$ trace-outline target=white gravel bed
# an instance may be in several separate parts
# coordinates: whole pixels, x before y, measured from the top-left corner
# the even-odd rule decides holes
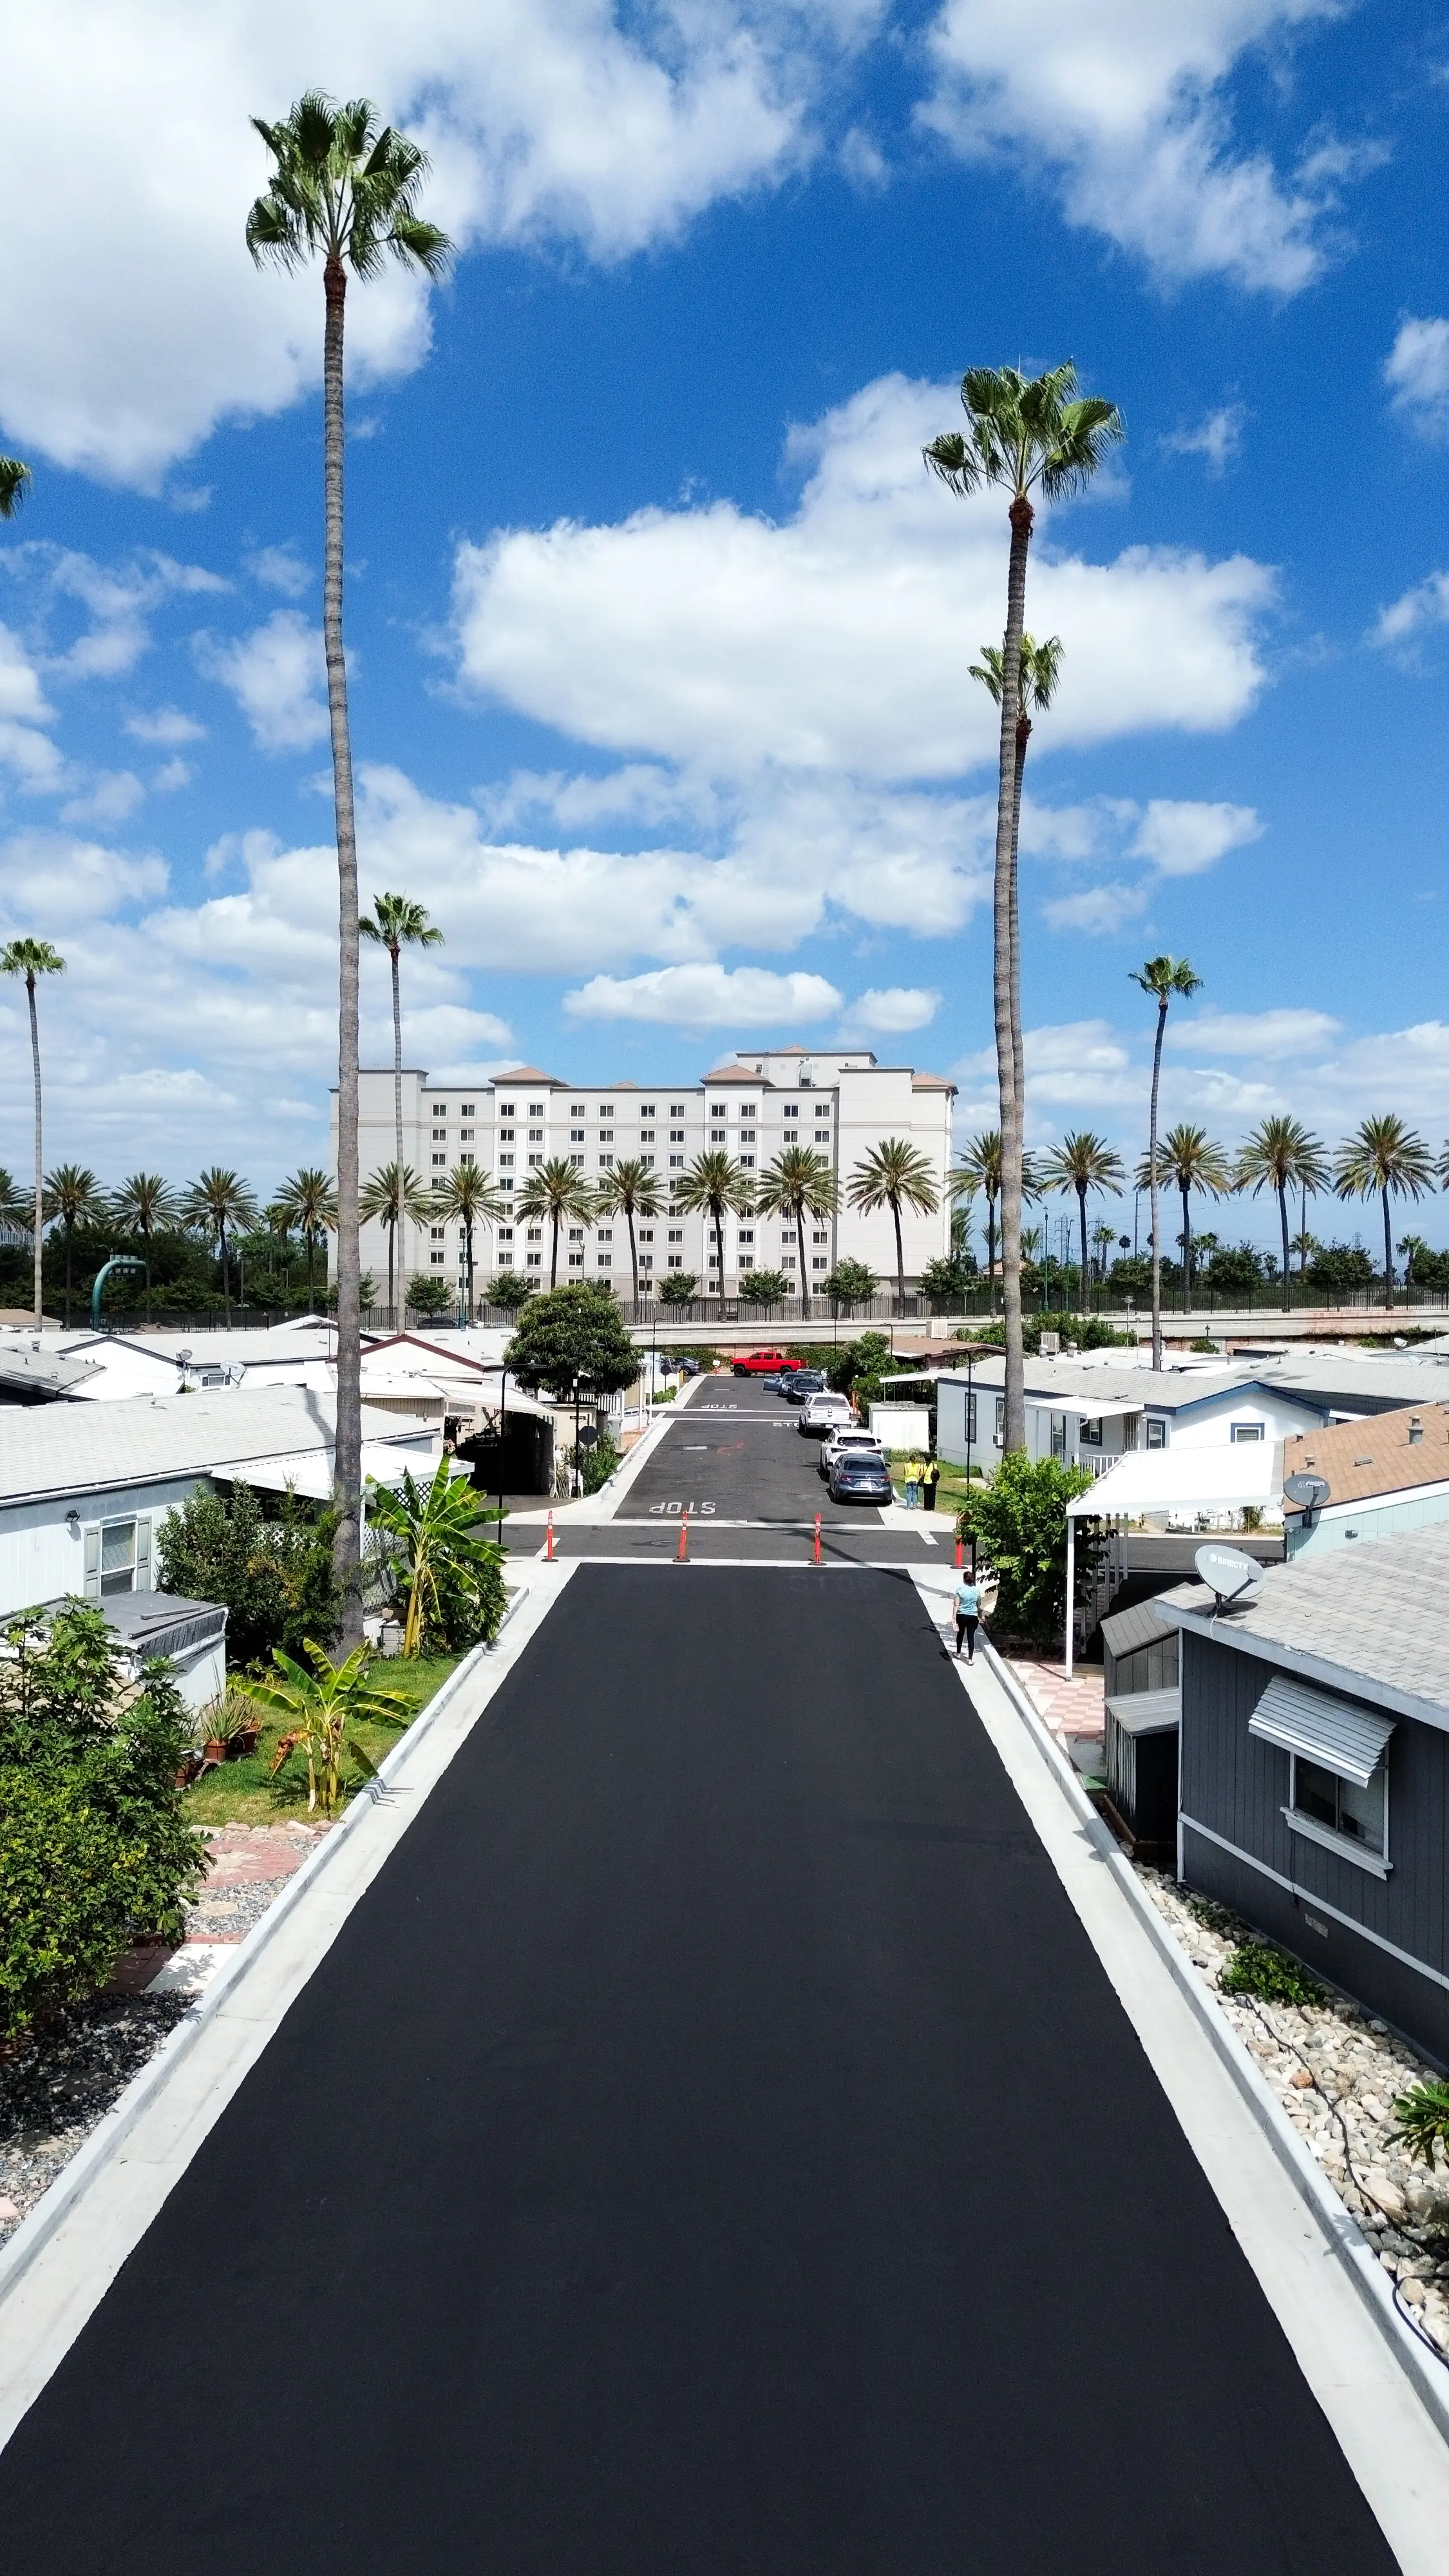
[[[1136,1865],[1151,1900],[1215,1993],[1219,2007],[1249,2050],[1290,2120],[1397,2284],[1399,2302],[1441,2353],[1449,2357],[1449,2169],[1441,2164],[1433,2175],[1390,2145],[1396,2097],[1440,2072],[1383,2023],[1325,1987],[1321,2004],[1301,2007],[1222,1993],[1217,1980],[1236,1943],[1260,1937],[1219,1906],[1202,1906],[1159,1870]]]

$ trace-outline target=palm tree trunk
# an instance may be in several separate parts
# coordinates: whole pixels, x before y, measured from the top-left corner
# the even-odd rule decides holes
[[[1289,1222],[1287,1209],[1286,1180],[1279,1180],[1278,1189],[1280,1208],[1283,1272],[1282,1308],[1285,1314],[1291,1309]]]
[[[1189,1189],[1187,1185],[1179,1183],[1183,1215],[1184,1283],[1184,1312],[1190,1317],[1192,1310],[1192,1243]]]
[[[308,1271],[308,1294],[309,1312],[315,1310],[315,1237],[310,1228],[306,1235]]]
[[[345,1651],[361,1642],[361,1461],[358,1029],[358,897],[355,823],[343,633],[344,321],[346,273],[341,257],[333,253],[325,266],[324,418],[325,556],[323,613],[335,803],[339,886],[339,1081],[337,1207],[337,1401],[334,1459],[337,1522],[333,1560],[341,1591],[341,1639]]]
[[[32,1050],[34,1094],[33,1246],[33,1322],[37,1332],[42,1324],[43,1296],[43,1168],[42,1085],[35,975],[28,972],[26,977]]]
[[[400,950],[394,945],[389,948],[394,1029],[395,1124],[395,1162],[400,1186],[403,1167],[402,1056],[400,1008]],[[405,1235],[403,1245],[405,1268]]]
[[[551,1292],[556,1288],[557,1276],[557,1266],[560,1224],[560,1215],[556,1210],[552,1219],[552,1233],[550,1287]]]
[[[220,1219],[218,1227],[219,1252],[225,1321],[228,1327],[230,1323],[229,1284],[225,1219]]]
[[[395,1256],[396,1224],[395,1217],[389,1217],[388,1223],[388,1325],[390,1330],[396,1330],[395,1281]]]
[[[1087,1218],[1086,1189],[1083,1184],[1078,1187],[1081,1266],[1081,1288],[1082,1310],[1085,1314],[1090,1303],[1090,1291],[1088,1279]]]
[[[151,1227],[146,1223],[142,1228],[145,1257],[145,1278],[146,1322],[149,1330],[152,1319]]]
[[[1003,1306],[1005,1322],[1003,1452],[1010,1453],[1024,1448],[1024,1366],[1021,1299],[1021,1211],[1023,1104],[1017,1081],[1012,965],[1013,819],[1016,807],[1017,734],[1021,641],[1024,624],[1027,556],[1033,523],[1033,508],[1024,493],[1016,494],[1010,508],[1011,539],[1006,623],[1003,643],[998,798],[994,890],[994,1012],[1000,1103]]]
[[[902,1231],[899,1200],[894,1198],[890,1202],[893,1216],[897,1254],[897,1315],[904,1317],[904,1273]]]
[[[466,1273],[466,1323],[471,1327],[474,1307],[474,1252],[472,1219],[468,1218],[465,1223]]]
[[[802,1321],[809,1318],[809,1300],[806,1276],[803,1219],[803,1206],[798,1206],[796,1211],[797,1231],[797,1241],[801,1283],[801,1309]]]
[[[718,1289],[719,1319],[722,1326],[725,1318],[725,1304],[724,1281],[722,1225],[722,1209],[718,1208],[714,1211],[718,1273]]]
[[[989,1309],[994,1312],[996,1301],[996,1201],[994,1195],[987,1193],[987,1232]]]
[[[69,1331],[71,1323],[73,1244],[73,1221],[67,1221],[65,1228],[65,1260],[64,1313],[65,1327]]]
[[[1158,1104],[1161,1060],[1168,1004],[1164,995],[1159,999],[1150,1102],[1149,1159],[1151,1241],[1151,1367],[1159,1372],[1162,1367],[1160,1205],[1157,1152]]]
[[[1392,1312],[1394,1280],[1389,1189],[1386,1181],[1381,1186],[1383,1213],[1385,1265],[1385,1306]]]
[[[636,1318],[639,1301],[639,1275],[634,1213],[632,1207],[625,1210],[629,1236],[633,1293],[633,1302]]]
[[[1010,995],[1014,1081],[1024,1120],[1025,1081],[1024,1066],[1024,1044],[1020,998],[1019,880],[1019,833],[1024,762],[1032,727],[1029,718],[1022,712],[1018,714],[1016,732],[1016,764],[1013,797],[1009,936],[1010,948]]]

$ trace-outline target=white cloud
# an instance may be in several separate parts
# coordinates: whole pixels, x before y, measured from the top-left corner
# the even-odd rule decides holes
[[[833,60],[869,27],[871,7],[754,9],[744,0],[627,13],[607,0],[415,0],[403,11],[374,0],[211,0],[17,0],[7,23],[7,147],[0,165],[0,220],[12,251],[0,279],[5,425],[23,452],[39,449],[64,464],[157,489],[168,467],[228,414],[273,414],[318,381],[323,300],[316,270],[293,280],[257,273],[242,247],[242,220],[268,169],[248,115],[278,116],[328,66],[341,92],[370,95],[433,153],[428,210],[466,248],[476,243],[562,240],[609,261],[671,236],[710,203],[780,179],[809,151],[809,106]],[[359,385],[417,366],[430,341],[427,289],[392,269],[349,299],[347,341]]]
[[[1147,896],[1145,888],[1114,881],[1071,895],[1047,901],[1043,907],[1044,916],[1053,929],[1096,935],[1111,935],[1146,908]]]
[[[7,627],[0,624],[0,757],[27,787],[43,790],[60,784],[62,764],[58,749],[41,728],[55,722],[55,711],[46,700],[37,670],[18,637]]]
[[[1449,319],[1407,317],[1401,324],[1383,370],[1391,395],[1391,407],[1423,437],[1436,441],[1449,437]]]
[[[1167,281],[1221,273],[1248,289],[1290,294],[1310,284],[1324,266],[1321,219],[1363,156],[1321,139],[1285,183],[1265,154],[1234,149],[1224,86],[1246,52],[1337,13],[1337,0],[1090,0],[1012,0],[946,0],[930,36],[938,87],[923,115],[965,154],[1007,153],[1055,180],[1069,221],[1098,230],[1143,259]]]
[[[1365,640],[1375,647],[1395,652],[1400,660],[1412,665],[1418,640],[1430,629],[1449,622],[1449,573],[1437,572],[1407,591],[1395,602],[1381,610]]]
[[[206,633],[194,638],[195,655],[202,674],[230,690],[247,717],[258,745],[269,753],[304,749],[324,738],[328,731],[322,634],[297,610],[277,609],[265,624],[243,637],[225,641]]]
[[[61,679],[112,681],[130,671],[151,643],[151,616],[168,598],[223,593],[230,585],[204,567],[185,564],[153,549],[141,549],[123,561],[107,565],[84,553],[42,541],[28,541],[0,552],[0,571],[31,593],[36,623],[46,632],[74,601],[87,612],[90,622],[65,649],[49,653],[46,667]]]
[[[899,1035],[924,1028],[934,1019],[941,1000],[939,991],[922,988],[889,987],[868,989],[850,1003],[845,1015],[844,1028],[864,1034]]]
[[[169,793],[183,789],[190,783],[194,773],[192,766],[178,756],[165,763],[153,774],[151,784],[154,792]]]
[[[154,900],[164,893],[167,882],[166,864],[157,856],[136,857],[54,830],[35,828],[16,833],[0,844],[0,918],[9,924],[6,937],[50,924],[63,932],[72,925],[98,922],[133,904]]]
[[[1247,406],[1239,402],[1213,409],[1195,428],[1183,428],[1163,436],[1159,444],[1168,454],[1204,456],[1210,477],[1220,478],[1229,463],[1235,461],[1241,451],[1243,429],[1247,418]]]
[[[643,1022],[698,1029],[721,1026],[759,1029],[820,1020],[840,1010],[843,996],[824,977],[804,972],[779,973],[754,967],[727,969],[718,964],[698,964],[653,970],[623,979],[601,974],[564,998],[564,1011],[577,1018]]]
[[[1341,1033],[1342,1022],[1313,1008],[1284,1006],[1253,1013],[1220,1013],[1206,1009],[1189,1018],[1169,1013],[1167,1039],[1179,1052],[1189,1049],[1208,1055],[1250,1056],[1266,1061],[1297,1059],[1321,1052]]]
[[[193,717],[173,707],[169,706],[139,713],[126,720],[126,729],[133,737],[146,743],[168,748],[202,740],[206,735],[206,727]]]
[[[262,547],[245,556],[245,568],[257,581],[294,599],[301,597],[312,584],[314,576],[310,567],[300,559],[291,544]]]
[[[117,772],[101,772],[87,792],[71,799],[61,810],[62,820],[69,823],[94,823],[111,826],[123,821],[144,801],[146,791],[139,778],[128,770]]]
[[[1133,854],[1149,859],[1162,875],[1175,877],[1203,873],[1228,852],[1260,838],[1265,828],[1253,808],[1224,803],[1151,799],[1131,847]]]
[[[962,688],[963,661],[1000,626],[1004,599],[1005,513],[997,493],[958,503],[926,475],[919,449],[956,411],[956,391],[889,377],[878,380],[791,443],[795,459],[815,465],[794,517],[778,525],[724,502],[673,511],[644,509],[619,525],[511,532],[457,551],[455,605],[462,682],[590,744],[674,760],[714,775],[738,777],[766,764],[884,779],[944,779],[995,757],[995,719],[985,692]],[[1211,731],[1234,723],[1253,703],[1264,681],[1255,637],[1275,591],[1271,571],[1241,555],[1216,563],[1181,549],[1133,546],[1103,566],[1058,551],[1045,516],[1028,584],[1031,621],[1065,639],[1064,675],[1048,738],[1054,744],[1091,743],[1162,726]]]

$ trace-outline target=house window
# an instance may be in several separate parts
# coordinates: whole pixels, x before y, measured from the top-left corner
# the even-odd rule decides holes
[[[1261,1442],[1264,1436],[1263,1425],[1259,1422],[1240,1421],[1230,1424],[1230,1443],[1235,1444],[1248,1444]]]
[[[1292,1758],[1291,1806],[1298,1815],[1339,1835],[1363,1849],[1383,1857],[1387,1843],[1387,1769],[1382,1760],[1364,1787],[1296,1754]]]
[[[84,1595],[90,1599],[150,1590],[152,1582],[151,1559],[152,1523],[150,1517],[132,1517],[89,1526],[84,1533]]]
[[[998,1445],[1004,1440],[1005,1397],[997,1397],[995,1401],[995,1438]]]
[[[1081,1421],[1079,1436],[1081,1445],[1101,1448],[1103,1442],[1103,1418],[1086,1418]]]
[[[1165,1449],[1167,1443],[1167,1426],[1165,1420],[1148,1417],[1145,1424],[1145,1446],[1148,1451]]]
[[[1051,1454],[1054,1459],[1065,1459],[1067,1452],[1067,1422],[1065,1413],[1053,1412],[1050,1417],[1051,1433]]]

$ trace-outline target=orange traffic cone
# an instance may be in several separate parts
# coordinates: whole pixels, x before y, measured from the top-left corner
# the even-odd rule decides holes
[[[818,1512],[815,1516],[814,1529],[814,1562],[818,1565],[821,1561],[821,1516]]]
[[[547,1516],[547,1530],[545,1556],[545,1561],[553,1561],[555,1553],[554,1540],[554,1519],[552,1509]]]
[[[679,1543],[677,1554],[677,1561],[682,1562],[687,1561],[688,1511],[686,1511],[681,1521]]]
[[[955,1546],[955,1567],[958,1571],[962,1569],[963,1563],[963,1542],[961,1537],[958,1533]]]

